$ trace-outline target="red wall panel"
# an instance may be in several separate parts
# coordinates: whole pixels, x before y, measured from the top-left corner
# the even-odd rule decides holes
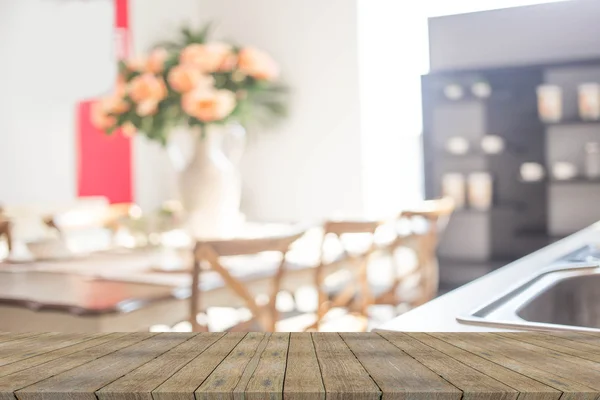
[[[77,138],[78,177],[77,186],[78,196],[106,196],[111,203],[133,201],[132,160],[132,147],[131,140],[117,132],[112,136],[106,136],[92,125],[90,116],[91,106],[95,100],[91,99],[79,102],[76,112],[77,118],[76,128]],[[128,0],[115,0],[115,45],[117,61],[128,56],[130,51],[130,33],[128,21]]]

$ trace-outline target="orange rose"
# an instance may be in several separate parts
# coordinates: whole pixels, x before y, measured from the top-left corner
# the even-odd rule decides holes
[[[168,52],[163,48],[155,48],[150,54],[146,62],[145,68],[146,72],[157,74],[161,73],[164,69],[164,65],[166,60],[168,56]]]
[[[125,61],[125,64],[129,70],[141,72],[145,70],[147,65],[147,61],[145,58],[141,57],[135,57]]]
[[[227,44],[218,42],[206,44],[192,44],[183,49],[180,55],[180,63],[186,65],[192,65],[198,68],[203,72],[210,73],[224,70],[228,67],[233,67],[232,61],[232,57],[234,57],[231,46]]]
[[[134,136],[137,131],[137,129],[131,122],[127,121],[120,127],[121,129],[122,134],[127,137],[131,137]]]
[[[173,90],[182,93],[186,93],[199,87],[207,88],[212,86],[214,83],[212,76],[206,75],[192,65],[178,65],[171,69],[168,76],[168,81]]]
[[[143,117],[155,114],[157,110],[158,106],[158,102],[154,100],[146,100],[139,103],[138,104],[136,108],[136,111],[139,116]]]
[[[221,120],[229,116],[236,106],[236,101],[235,94],[228,90],[195,90],[184,95],[182,99],[182,108],[187,114],[194,117],[203,122],[212,122]]]
[[[109,111],[107,111],[103,100],[100,100],[91,104],[91,121],[94,126],[95,127],[100,130],[105,131],[114,127],[116,123],[116,118],[110,115]]]
[[[112,128],[116,123],[115,115],[121,114],[129,110],[129,105],[122,97],[117,94],[116,94],[103,98],[92,104],[91,115],[92,124],[97,128],[101,130],[106,130]]]
[[[129,85],[129,94],[132,100],[139,104],[146,101],[152,101],[157,103],[162,100],[167,96],[167,89],[163,80],[150,73],[145,73],[134,78]]]
[[[240,50],[238,57],[238,67],[241,72],[256,79],[263,80],[275,80],[279,75],[279,68],[275,61],[266,53],[258,49],[251,47]]]

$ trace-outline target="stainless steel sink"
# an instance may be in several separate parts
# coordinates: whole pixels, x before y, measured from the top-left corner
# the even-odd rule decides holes
[[[458,322],[510,329],[533,330],[554,330],[600,332],[600,264],[586,257],[586,263],[574,263],[572,258],[570,263],[549,268],[517,285],[501,296],[466,315],[457,317]]]

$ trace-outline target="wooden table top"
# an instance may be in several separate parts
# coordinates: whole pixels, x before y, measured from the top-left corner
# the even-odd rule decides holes
[[[583,333],[423,333],[381,332],[377,333],[133,333],[85,334],[38,333],[0,333],[0,400],[119,399],[209,399],[218,398],[273,399],[406,399],[596,399],[600,394],[600,335]]]

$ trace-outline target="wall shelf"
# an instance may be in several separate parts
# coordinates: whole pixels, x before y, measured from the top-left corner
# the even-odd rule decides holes
[[[581,125],[596,125],[600,124],[600,120],[584,120],[580,118],[573,118],[571,119],[567,119],[556,122],[542,122],[545,126],[549,127],[556,126]]]
[[[555,185],[567,185],[586,184],[595,185],[600,184],[600,179],[591,179],[583,177],[579,177],[577,178],[566,180],[562,180],[552,179],[550,180],[550,184]]]

